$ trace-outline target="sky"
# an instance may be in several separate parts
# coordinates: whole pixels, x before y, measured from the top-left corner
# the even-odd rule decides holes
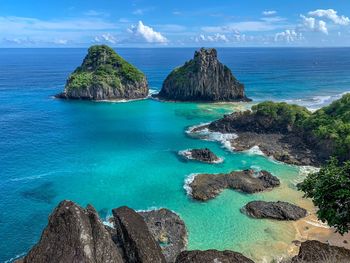
[[[336,46],[350,46],[350,0],[255,0],[186,0],[146,0],[49,0],[0,0],[0,47],[86,47],[96,44],[106,44],[117,47],[195,47],[199,46],[236,47],[313,46],[321,47]]]

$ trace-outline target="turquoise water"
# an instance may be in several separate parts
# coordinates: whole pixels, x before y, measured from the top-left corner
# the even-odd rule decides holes
[[[274,162],[262,156],[230,152],[219,143],[190,138],[185,132],[190,126],[211,121],[229,112],[247,106],[242,104],[214,104],[166,103],[150,100],[137,101],[126,103],[104,103],[56,100],[50,96],[63,89],[65,78],[80,62],[86,51],[82,49],[1,49],[0,55],[0,232],[2,237],[0,243],[0,263],[27,252],[37,241],[50,213],[57,203],[63,199],[73,200],[84,206],[89,203],[95,206],[103,218],[109,215],[111,208],[127,205],[135,209],[145,209],[166,207],[179,213],[185,221],[189,231],[189,249],[232,249],[260,259],[273,253],[282,253],[283,244],[287,244],[294,239],[295,232],[292,224],[250,219],[240,213],[239,209],[247,202],[255,199],[301,201],[301,194],[294,190],[293,183],[301,178],[298,168]],[[248,95],[256,100],[292,100],[313,107],[327,102],[350,88],[350,52],[339,49],[320,50],[306,49],[223,49],[218,51],[222,59],[246,85]],[[184,180],[192,173],[208,173],[227,172],[246,168],[265,169],[270,171],[282,180],[282,187],[266,193],[249,195],[227,190],[214,200],[204,203],[193,201],[184,190]],[[193,49],[122,49],[119,53],[146,72],[152,88],[158,89],[169,70],[192,56]],[[194,147],[208,147],[225,160],[222,164],[211,165],[185,161],[177,156],[177,151]]]

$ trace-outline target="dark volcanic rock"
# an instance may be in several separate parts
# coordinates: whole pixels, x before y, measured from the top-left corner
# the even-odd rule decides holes
[[[282,126],[276,123],[267,116],[260,116],[253,114],[250,111],[238,112],[227,115],[220,119],[209,124],[207,127],[210,131],[225,133],[235,133],[239,137],[231,141],[231,144],[234,149],[238,151],[243,151],[248,150],[254,146],[258,146],[259,148],[265,155],[274,157],[276,160],[295,165],[314,165],[318,166],[322,161],[317,151],[316,151],[308,144],[302,138],[297,132],[293,132],[289,126]]]
[[[142,216],[131,209],[127,207],[122,207],[112,210],[115,222],[115,226],[117,230],[118,241],[121,245],[123,249],[124,253],[124,257],[126,258],[128,263],[165,263],[166,261],[160,247],[154,238],[150,233],[148,228]]]
[[[91,263],[122,263],[124,262],[115,245],[112,240],[110,235],[99,218],[93,207],[89,205],[85,210],[71,201],[62,201],[50,216],[48,225],[43,232],[39,243],[33,247],[29,253],[25,257],[22,262],[27,263],[58,263],[67,262],[78,263],[82,262]]]
[[[181,150],[180,155],[181,155],[188,159],[191,159],[203,162],[210,163],[217,163],[221,161],[222,160],[211,151],[207,148],[203,148],[205,149],[194,149],[182,151]]]
[[[102,100],[140,99],[148,96],[148,84],[144,74],[117,54],[113,49],[105,45],[97,45],[89,48],[88,53],[81,66],[76,69],[69,77],[66,84],[64,92],[56,95],[56,98],[71,99]]]
[[[176,256],[182,251],[186,249],[187,243],[187,232],[186,227],[183,221],[178,215],[171,211],[167,209],[158,209],[160,210],[155,210],[143,212],[138,212],[144,219],[151,233],[155,238],[160,245],[167,262],[171,263],[175,262]]]
[[[280,220],[297,220],[306,216],[308,212],[304,209],[295,205],[285,202],[278,201],[277,202],[254,201],[250,202],[242,208],[242,212],[246,214],[251,217],[258,218],[266,218]]]
[[[209,250],[203,251],[195,250],[193,251],[185,251],[180,254],[179,255],[176,260],[176,263],[253,263],[255,262],[248,258],[237,252],[231,251],[225,250],[227,251]]]
[[[279,179],[270,173],[266,171],[262,171],[255,175],[256,172],[252,170],[245,170],[243,171],[236,171],[226,174],[200,174],[195,176],[193,180],[189,185],[191,192],[192,197],[197,200],[205,201],[213,198],[219,194],[223,190],[228,188],[242,191],[246,193],[253,193],[263,191],[280,185]]]
[[[309,240],[302,243],[299,252],[299,254],[292,259],[292,263],[350,263],[350,251],[344,248],[333,246],[314,240]]]
[[[202,48],[198,51],[196,51],[193,59],[187,62],[182,66],[175,69],[170,73],[164,82],[161,90],[157,97],[167,100],[180,101],[249,101],[245,95],[244,90],[244,85],[238,82],[238,81],[232,74],[231,70],[226,66],[219,62],[217,56],[217,51],[214,49],[206,49]]]

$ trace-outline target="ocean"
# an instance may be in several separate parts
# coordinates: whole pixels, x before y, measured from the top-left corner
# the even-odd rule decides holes
[[[178,213],[185,221],[189,234],[189,249],[229,249],[241,252],[261,262],[275,255],[281,255],[295,238],[296,232],[293,223],[251,219],[240,213],[240,208],[252,200],[284,200],[312,208],[310,200],[302,200],[302,193],[295,190],[295,184],[305,176],[301,168],[276,162],[253,151],[242,153],[232,152],[214,137],[212,141],[199,140],[188,135],[186,131],[191,126],[212,121],[230,112],[251,106],[244,103],[220,104],[159,102],[151,99],[121,103],[54,100],[53,95],[63,90],[66,78],[81,62],[86,53],[87,49],[0,49],[0,262],[11,262],[14,258],[22,256],[38,241],[52,209],[63,199],[73,200],[83,206],[91,203],[105,220],[113,208],[126,205],[138,210],[166,207]],[[239,80],[245,84],[247,96],[256,102],[265,100],[284,101],[300,104],[314,110],[338,98],[350,89],[350,48],[218,48],[219,59],[228,66]],[[228,190],[209,202],[194,202],[184,188],[186,179],[194,173],[217,173],[250,168],[268,170],[281,179],[283,185],[273,191],[250,195]],[[193,57],[194,48],[123,49],[116,49],[120,55],[138,67],[146,74],[152,90],[159,90],[165,77],[172,69]],[[208,147],[224,159],[223,163],[211,165],[185,161],[177,155],[178,151],[194,147]]]

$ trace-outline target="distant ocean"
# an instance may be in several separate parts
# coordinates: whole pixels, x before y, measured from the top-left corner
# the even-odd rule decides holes
[[[241,104],[219,104],[163,103],[152,100],[144,100],[125,103],[113,103],[73,101],[64,101],[53,99],[53,95],[63,90],[66,78],[81,62],[86,53],[86,49],[0,49],[0,262],[9,262],[25,253],[37,242],[53,208],[63,199],[70,199],[84,206],[89,203],[95,206],[104,220],[108,217],[112,208],[127,205],[135,209],[145,209],[166,207],[175,211],[184,219],[189,231],[189,249],[230,249],[239,251],[260,261],[274,253],[283,253],[281,243],[288,244],[295,238],[295,231],[292,224],[265,220],[252,220],[241,214],[239,209],[249,201],[258,199],[269,200],[283,200],[299,203],[302,195],[295,190],[295,182],[303,179],[300,168],[275,162],[253,152],[233,153],[216,141],[201,141],[188,136],[185,131],[191,126],[210,121],[220,117],[224,114],[245,106]],[[245,85],[247,96],[256,101],[270,100],[297,103],[315,109],[327,104],[350,90],[350,48],[225,48],[218,50],[219,57]],[[194,202],[185,192],[185,181],[191,174],[204,172],[215,173],[248,168],[269,170],[282,180],[282,187],[270,192],[249,195],[227,190],[215,199],[205,203]],[[117,49],[118,53],[146,73],[151,89],[159,90],[167,74],[175,67],[192,58],[195,48],[164,49]],[[218,155],[224,158],[224,163],[212,165],[187,162],[177,156],[178,151],[195,147],[209,147]]]

